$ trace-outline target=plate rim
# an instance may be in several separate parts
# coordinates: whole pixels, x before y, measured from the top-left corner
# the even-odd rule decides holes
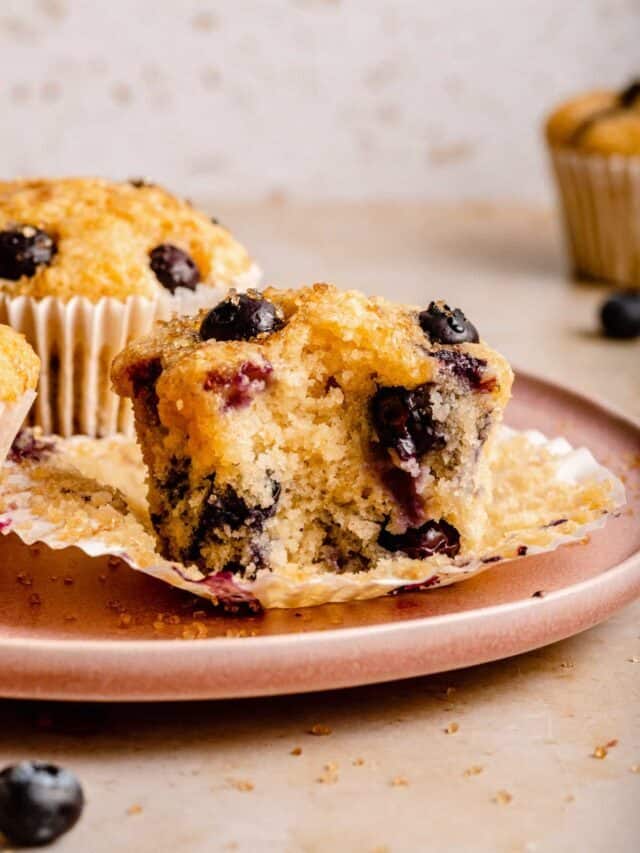
[[[525,643],[514,640],[499,654],[487,649],[448,662],[445,671],[513,656],[567,638],[596,625],[640,596],[640,547],[622,561],[586,579],[552,591],[541,598],[528,598],[446,614],[413,616],[399,621],[311,630],[295,634],[296,655],[290,655],[292,636],[289,632],[262,636],[154,639],[0,636],[0,697],[78,701],[180,701],[250,697],[343,688],[414,677],[444,670],[430,663],[416,663],[434,653],[425,640],[435,632],[450,628],[450,640],[460,639],[461,627],[489,620],[491,628],[483,633],[484,641],[504,639],[516,621],[529,627],[530,636]],[[531,372],[516,369],[516,377],[569,399],[570,403],[586,406],[618,422],[622,428],[640,436],[640,420],[607,401]],[[169,668],[179,662],[192,677],[209,669],[218,676],[180,690],[167,688],[157,667],[160,660]],[[243,671],[259,672],[258,666],[274,665],[272,683],[240,682],[234,672],[229,678],[228,669],[238,663]],[[346,671],[365,656],[379,652],[378,662],[356,675],[326,675],[341,655]],[[407,654],[413,638],[423,638],[412,650],[412,660],[400,673],[388,660],[393,649]],[[566,618],[566,599],[576,599],[578,617],[569,631]],[[300,661],[315,668],[301,684],[294,679]],[[133,658],[143,661],[118,677],[118,662]],[[135,685],[135,675],[144,671],[145,662],[152,680],[144,687]],[[91,655],[91,671],[76,666],[79,653]],[[96,686],[95,671],[105,666],[105,681]],[[555,609],[563,618],[555,631],[553,616]],[[534,607],[539,615],[532,624],[526,621]],[[605,593],[596,597],[597,605],[593,605],[594,591],[603,586]],[[320,642],[323,654],[311,655]],[[63,686],[58,679],[69,676]]]

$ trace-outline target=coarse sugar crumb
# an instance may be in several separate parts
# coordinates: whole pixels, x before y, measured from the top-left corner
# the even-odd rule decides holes
[[[339,777],[338,773],[339,765],[335,762],[329,762],[324,765],[323,770],[319,777],[317,777],[316,782],[324,784],[333,784],[337,782]]]
[[[365,764],[365,760],[361,757],[357,757],[352,761],[353,766],[362,766]]]
[[[332,729],[328,726],[320,723],[316,723],[306,732],[309,734],[315,736],[327,736],[332,734]]]
[[[392,787],[408,787],[409,783],[407,777],[399,775],[392,778],[390,783]]]
[[[228,779],[228,784],[232,787],[241,792],[248,792],[253,791],[255,786],[251,781],[244,779]]]
[[[508,804],[512,801],[513,797],[508,791],[504,790],[499,790],[492,799],[492,801],[498,804],[504,805]]]
[[[194,622],[184,627],[181,632],[182,638],[187,640],[200,639],[205,639],[208,635],[208,630],[205,624],[195,620]]]
[[[16,577],[16,582],[24,586],[32,586],[33,582],[33,577],[30,573],[26,572],[20,572]]]
[[[300,747],[294,747],[290,752],[291,755],[296,756],[300,756],[302,753],[302,748]]]
[[[126,811],[127,815],[135,815],[139,814],[144,810],[140,804],[134,804],[128,807]]]
[[[29,597],[29,605],[35,607],[41,606],[42,602],[41,596],[37,593],[32,593]]]
[[[484,768],[480,765],[472,765],[464,771],[463,776],[468,777],[478,775],[482,773]]]
[[[456,733],[459,729],[459,724],[456,722],[450,722],[444,730],[445,734],[451,734]]]
[[[640,656],[633,656],[628,658],[627,659],[628,662],[636,664],[636,663],[640,663]]]
[[[601,760],[607,757],[610,747],[616,745],[617,741],[609,741],[609,744],[601,744],[595,747],[591,755],[592,758],[598,758]]]

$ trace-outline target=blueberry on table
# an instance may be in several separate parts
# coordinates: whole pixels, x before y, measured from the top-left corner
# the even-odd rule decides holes
[[[154,248],[149,255],[150,265],[158,280],[166,289],[173,293],[179,286],[193,291],[201,279],[200,272],[196,264],[188,253],[169,243],[164,243]]]
[[[634,338],[640,335],[640,290],[633,291],[622,291],[613,295],[604,302],[600,311],[601,322],[605,334],[612,338],[627,339]]]
[[[32,277],[39,267],[50,263],[57,251],[57,247],[55,239],[45,231],[30,225],[22,225],[0,231],[0,278],[16,281],[25,276]]]
[[[214,307],[205,317],[200,328],[200,335],[203,340],[213,339],[220,341],[249,340],[261,334],[272,333],[282,328],[283,324],[275,305],[263,297],[257,291],[247,293],[235,293]]]
[[[446,303],[432,301],[426,310],[422,311],[419,315],[419,322],[422,329],[433,342],[444,344],[456,344],[468,342],[477,343],[480,339],[475,327],[458,308],[452,309]]]
[[[35,761],[25,761],[15,765],[6,767],[0,774],[0,828],[11,844],[22,846],[38,846],[48,844],[69,830],[77,821],[83,809],[84,799],[82,789],[75,775],[69,771],[51,764]]]

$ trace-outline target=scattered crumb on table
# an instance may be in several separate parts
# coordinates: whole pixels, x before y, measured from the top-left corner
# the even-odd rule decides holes
[[[332,730],[329,726],[322,724],[316,723],[309,729],[307,733],[314,736],[327,736],[332,734]]]

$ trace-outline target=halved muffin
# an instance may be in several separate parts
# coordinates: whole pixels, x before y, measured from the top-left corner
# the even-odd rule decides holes
[[[491,444],[510,394],[512,371],[504,358],[479,341],[477,331],[461,312],[435,301],[424,311],[320,284],[294,291],[271,289],[231,295],[210,311],[162,324],[156,333],[130,344],[115,360],[112,375],[116,392],[133,399],[136,429],[147,466],[151,517],[163,555],[184,563],[195,563],[206,572],[228,571],[250,579],[263,569],[294,576],[299,566],[316,566],[318,572],[366,572],[402,561],[424,561],[435,555],[454,556],[481,543],[491,494]]]

